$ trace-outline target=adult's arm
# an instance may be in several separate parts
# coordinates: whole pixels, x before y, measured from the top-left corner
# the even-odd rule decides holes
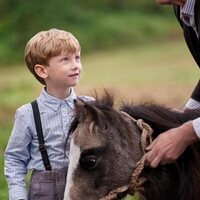
[[[183,6],[186,0],[156,0],[157,3],[162,4],[171,4],[176,5]]]

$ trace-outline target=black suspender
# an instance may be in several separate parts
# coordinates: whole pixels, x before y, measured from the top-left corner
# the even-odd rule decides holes
[[[37,101],[38,100],[33,100],[35,101],[31,102],[32,107],[34,116],[35,124],[38,138],[39,144],[39,149],[41,153],[42,158],[44,166],[47,171],[50,171],[51,169],[51,167],[49,159],[46,148],[43,134],[41,120],[38,106]]]

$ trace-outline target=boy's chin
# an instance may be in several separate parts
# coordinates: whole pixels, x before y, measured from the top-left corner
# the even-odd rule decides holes
[[[77,82],[73,84],[72,83],[70,87],[74,87],[78,85],[78,82]]]

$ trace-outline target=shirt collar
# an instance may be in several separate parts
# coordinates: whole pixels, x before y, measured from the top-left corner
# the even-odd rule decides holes
[[[52,96],[46,92],[45,88],[43,88],[40,95],[40,99],[42,102],[44,104],[55,111],[59,110],[58,109],[61,105],[61,104],[65,103],[72,108],[73,108],[74,104],[74,100],[78,98],[77,97],[73,89],[74,88],[71,88],[70,93],[70,94],[66,99],[62,100]]]
[[[183,22],[185,24],[190,27],[192,27],[195,32],[197,36],[198,37],[199,37],[198,34],[195,21],[194,13],[195,13],[194,9],[196,0],[186,0],[186,1],[183,7],[180,8],[180,18]]]

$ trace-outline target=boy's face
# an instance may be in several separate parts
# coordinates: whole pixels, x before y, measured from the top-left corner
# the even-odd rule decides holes
[[[45,68],[47,74],[47,78],[46,76],[45,80],[47,88],[50,87],[56,89],[68,89],[68,88],[76,86],[78,83],[79,78],[82,68],[82,66],[80,58],[80,52],[75,52],[77,53],[62,53],[61,55],[54,57],[52,57],[49,61],[49,65],[46,67]]]

